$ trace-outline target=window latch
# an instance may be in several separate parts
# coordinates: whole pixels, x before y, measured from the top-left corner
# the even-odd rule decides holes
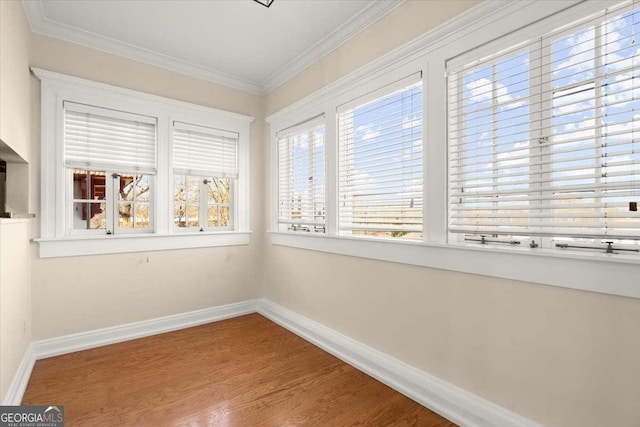
[[[604,242],[607,244],[606,253],[614,253],[613,250],[613,242],[609,241],[606,241],[608,242]]]
[[[640,252],[640,249],[620,248],[613,247],[613,241],[604,242],[607,244],[607,248],[587,246],[572,245],[561,243],[557,243],[555,246],[558,248],[566,249],[569,248],[588,249],[593,250],[603,250],[604,248],[605,253],[610,254],[616,254],[616,251]]]
[[[465,238],[465,241],[473,241],[481,243],[479,244],[497,243],[513,245],[519,245],[521,241],[511,240],[494,240],[486,239],[486,236],[481,236],[481,238],[479,239],[469,238]]]

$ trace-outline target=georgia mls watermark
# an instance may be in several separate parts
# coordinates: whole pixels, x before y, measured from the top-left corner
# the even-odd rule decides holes
[[[0,427],[64,427],[64,406],[0,406]]]

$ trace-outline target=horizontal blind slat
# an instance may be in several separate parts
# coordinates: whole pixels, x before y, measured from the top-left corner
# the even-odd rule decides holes
[[[65,164],[69,167],[85,167],[94,168],[98,167],[111,170],[143,170],[149,173],[154,173],[156,166],[156,128],[155,121],[148,117],[69,102],[64,102],[64,150]]]
[[[474,58],[466,63],[447,63],[448,96],[449,212],[449,228],[450,232],[601,238],[605,237],[640,238],[640,213],[631,210],[629,202],[640,201],[640,144],[636,132],[640,132],[640,53],[635,45],[640,31],[640,11],[635,5],[615,8],[617,16],[606,10],[601,15],[564,27],[562,33],[552,32],[492,55]]]
[[[338,156],[339,160],[338,183],[339,228],[342,233],[352,233],[389,236],[387,233],[420,233],[422,229],[422,152],[422,84],[407,82],[404,87],[395,87],[374,92],[378,98],[368,97],[360,103],[356,101],[349,103],[349,108],[341,108],[338,112]]]
[[[277,132],[278,168],[278,223],[293,231],[310,232],[325,232],[324,154],[324,116],[319,116]]]
[[[239,135],[235,132],[179,122],[175,122],[172,131],[172,148],[174,173],[185,173],[191,175],[198,175],[237,178],[238,174],[238,141]]]

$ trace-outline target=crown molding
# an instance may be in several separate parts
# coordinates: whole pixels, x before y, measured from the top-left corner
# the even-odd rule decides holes
[[[263,94],[262,87],[259,83],[237,77],[153,51],[64,24],[50,20],[45,15],[41,0],[24,0],[23,4],[32,32],[63,40],[152,65],[236,89],[255,94]]]
[[[368,6],[352,17],[334,31],[323,38],[282,67],[262,84],[262,88],[265,94],[269,94],[284,83],[303,71],[353,37],[386,15],[399,6],[403,4],[407,0],[373,0]]]
[[[401,66],[422,56],[431,48],[444,40],[452,38],[462,29],[480,23],[485,24],[493,17],[502,15],[514,7],[518,2],[496,2],[484,1],[470,8],[446,22],[366,64],[346,75],[330,83],[266,117],[265,121],[270,124],[297,111],[304,110],[309,107],[323,102],[347,90],[365,79],[374,77],[388,72],[391,68]]]
[[[528,15],[520,11],[534,9],[540,4],[535,0],[490,1],[485,0],[457,15],[444,23],[366,64],[346,75],[330,83],[266,117],[266,122],[271,124],[296,112],[303,111],[337,96],[352,89],[365,81],[374,79],[406,64],[424,57],[428,53],[446,44],[452,44],[471,30],[481,28],[494,28],[506,20],[512,23],[515,15]],[[583,0],[554,0],[553,7],[543,8],[538,8],[540,18],[583,2]]]
[[[262,83],[244,79],[153,51],[49,19],[44,12],[43,0],[22,0],[23,5],[31,30],[36,33],[63,40],[159,67],[254,94],[266,95],[293,77],[306,69],[314,63],[406,1],[407,0],[375,0],[353,17],[288,63]]]

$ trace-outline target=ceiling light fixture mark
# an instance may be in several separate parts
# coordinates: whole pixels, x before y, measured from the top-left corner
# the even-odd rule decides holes
[[[253,0],[256,2],[268,8],[270,7],[274,0]]]

